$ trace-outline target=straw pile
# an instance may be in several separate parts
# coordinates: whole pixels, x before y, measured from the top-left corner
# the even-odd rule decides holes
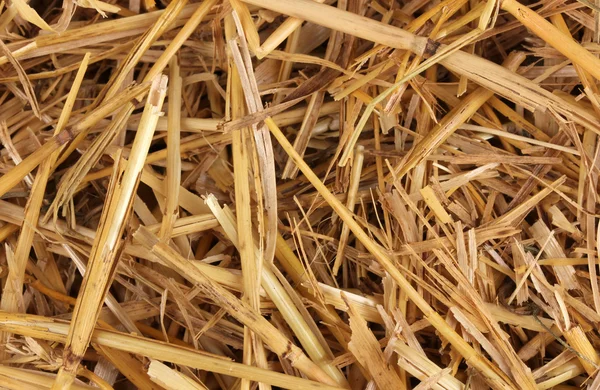
[[[0,172],[0,389],[329,389],[600,389],[600,307],[597,210],[600,167],[600,10],[598,1],[548,0],[525,5],[514,0],[215,0],[43,1],[11,0],[0,3]]]

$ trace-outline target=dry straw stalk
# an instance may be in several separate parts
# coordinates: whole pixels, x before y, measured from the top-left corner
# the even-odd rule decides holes
[[[600,7],[589,0],[532,1],[500,0],[118,0],[63,1],[56,7],[28,0],[11,0],[0,5],[0,385],[9,389],[288,389],[513,390],[598,388],[600,365],[599,191],[600,132]]]

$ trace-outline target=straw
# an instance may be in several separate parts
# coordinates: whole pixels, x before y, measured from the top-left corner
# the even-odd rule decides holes
[[[341,1],[303,0],[65,0],[55,8],[24,0],[1,3],[0,78],[0,387],[10,389],[296,389],[595,389],[599,386],[600,303],[598,201],[600,137],[600,7],[592,1],[401,0]]]

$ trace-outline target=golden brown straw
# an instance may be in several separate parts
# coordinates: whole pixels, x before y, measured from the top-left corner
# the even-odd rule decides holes
[[[98,316],[100,303],[104,298],[115,268],[117,257],[122,245],[121,236],[131,212],[132,198],[139,183],[139,179],[145,158],[147,154],[166,93],[167,85],[167,76],[161,76],[154,79],[132,148],[132,153],[125,163],[125,167],[119,162],[111,183],[108,196],[111,200],[105,209],[101,218],[100,226],[90,253],[87,270],[83,281],[82,292],[79,296],[74,309],[72,325],[68,335],[63,358],[63,364],[52,387],[54,389],[60,389],[69,388],[75,377],[76,371],[87,347],[90,339],[94,324]],[[89,284],[90,288],[85,287]]]
[[[599,175],[600,171],[600,6],[593,1],[457,0],[64,0],[49,7],[47,2],[11,0],[0,7],[0,389],[272,390],[277,389],[596,390],[600,385]]]

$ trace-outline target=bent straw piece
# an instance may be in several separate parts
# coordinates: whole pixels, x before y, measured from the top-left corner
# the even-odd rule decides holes
[[[268,264],[272,263],[275,250],[278,218],[277,217],[277,197],[275,159],[272,142],[268,129],[262,124],[252,127],[252,133],[254,140],[252,151],[253,155],[255,178],[255,189],[260,210],[256,213],[259,225],[259,235],[261,242],[261,249]],[[230,40],[228,42],[232,59],[239,77],[239,87],[243,92],[247,110],[251,114],[261,113],[262,109],[262,100],[259,93],[247,40],[240,20],[235,10],[232,15],[238,35],[237,42]]]
[[[242,232],[238,236],[239,241],[238,246],[242,272],[243,299],[255,312],[260,312],[260,276],[262,269],[262,262],[254,256],[254,244],[251,199],[249,178],[252,146],[249,140],[252,130],[243,126],[243,128],[232,131],[232,154],[234,173],[234,189],[237,220],[237,231]],[[232,47],[227,51],[228,57],[228,85],[227,83],[229,110],[228,115],[233,120],[243,117],[246,113],[244,93],[240,78],[240,70],[232,57]],[[250,328],[244,327],[244,338],[243,363],[251,366],[254,359],[257,367],[267,368],[266,353],[264,347]],[[225,18],[225,31],[226,39],[231,42],[236,36],[235,23],[232,16]],[[242,381],[241,386],[242,390],[250,389],[251,384],[247,381]],[[259,383],[261,390],[265,388],[270,389],[266,384]]]
[[[221,358],[216,358],[200,351],[175,345],[110,330],[95,328],[92,334],[91,342],[114,349],[130,353],[197,369],[262,382],[288,389],[307,390],[342,390],[341,388],[267,370],[248,366]],[[69,324],[51,318],[33,315],[7,313],[0,311],[0,330],[31,337],[62,343],[66,342],[69,329]]]
[[[456,349],[471,366],[479,371],[489,385],[496,389],[510,389],[514,388],[509,378],[505,377],[502,373],[487,360],[477,353],[463,338],[459,336],[429,304],[400,272],[379,245],[374,242],[362,229],[348,210],[327,188],[313,172],[310,168],[295,151],[292,146],[272,120],[266,120],[265,122],[273,135],[311,183],[348,226],[357,238],[406,293],[408,297],[423,313],[428,320]]]
[[[134,141],[127,165],[116,183],[114,179],[107,196],[108,203],[103,210],[99,227],[89,259],[88,266],[73,314],[73,319],[65,347],[64,360],[53,386],[53,390],[68,389],[74,379],[77,369],[90,340],[91,334],[108,287],[113,275],[121,244],[121,236],[131,211],[132,199],[137,188],[142,170],[166,93],[167,85],[167,76],[159,76],[154,79],[145,107],[142,120]]]
[[[325,384],[336,386],[335,382],[319,367],[314,363],[296,346],[269,322],[245,303],[207,277],[202,271],[194,267],[171,248],[158,241],[156,237],[142,226],[134,234],[135,239],[151,251],[165,264],[174,268],[187,279],[195,283],[197,287],[201,289],[205,295],[217,303],[232,316],[255,332],[271,350],[281,357],[289,360],[291,364],[310,378]]]
[[[2,299],[0,303],[0,308],[5,311],[14,312],[19,311],[18,302],[22,298],[23,280],[27,263],[40,214],[42,204],[46,190],[46,186],[59,152],[57,149],[46,159],[40,165],[32,187],[30,196],[24,211],[25,215],[14,254],[15,268],[9,271],[14,274],[15,278],[9,278],[3,290]],[[78,71],[54,131],[56,137],[66,126],[86,71],[91,53],[86,53]],[[4,346],[8,340],[9,334],[0,333],[0,347]],[[3,347],[0,351],[0,357],[4,356],[6,351]]]

